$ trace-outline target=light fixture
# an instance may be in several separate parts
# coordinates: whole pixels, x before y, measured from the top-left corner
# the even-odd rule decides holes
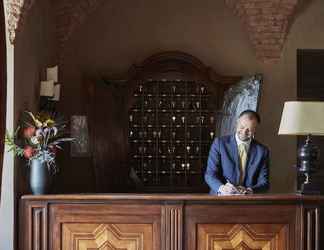
[[[56,66],[52,67],[46,68],[46,80],[40,82],[40,110],[43,111],[51,112],[55,112],[56,108],[56,103],[59,101],[60,97],[60,90],[61,86],[58,82],[58,66]]]
[[[285,102],[282,114],[279,131],[278,135],[302,135],[307,136],[305,143],[298,150],[298,163],[297,170],[305,176],[305,180],[301,187],[301,193],[306,194],[316,194],[320,193],[319,187],[312,181],[311,176],[318,168],[319,149],[311,142],[311,136],[324,136],[324,102],[291,101],[289,102]]]
[[[47,81],[41,81],[40,86],[40,96],[51,97],[55,96],[54,95],[54,82],[53,80],[49,80]]]

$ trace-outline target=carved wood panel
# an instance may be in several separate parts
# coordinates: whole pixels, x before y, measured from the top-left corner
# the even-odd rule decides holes
[[[300,211],[296,207],[288,205],[274,205],[266,206],[260,205],[256,206],[242,205],[238,206],[222,205],[223,206],[201,205],[194,205],[186,206],[185,215],[186,249],[191,250],[285,250],[294,250],[299,249],[299,242],[295,235],[299,233],[300,222],[297,215]]]
[[[198,249],[203,250],[287,250],[289,233],[288,225],[276,224],[198,224]]]
[[[153,228],[151,224],[96,224],[74,223],[64,223],[62,226],[62,233],[63,237],[62,242],[62,250],[84,250],[91,249],[95,250],[99,249],[112,250],[149,250],[153,249]]]
[[[133,204],[112,204],[108,205],[100,204],[66,204],[62,205],[53,205],[50,209],[50,222],[53,226],[53,233],[50,240],[51,244],[51,249],[70,250],[160,250],[161,232],[161,207],[158,205],[143,205],[141,206]]]

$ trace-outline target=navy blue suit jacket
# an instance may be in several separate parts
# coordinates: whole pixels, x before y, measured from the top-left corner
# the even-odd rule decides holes
[[[227,180],[235,186],[239,185],[240,173],[239,158],[237,145],[235,135],[230,135],[217,138],[214,140],[210,149],[205,176],[205,180],[209,186],[211,194],[217,194],[219,187],[227,182]],[[243,186],[246,187],[252,188],[254,192],[259,192],[266,191],[269,187],[269,151],[266,147],[255,140],[252,140],[250,146],[247,158],[245,176]]]

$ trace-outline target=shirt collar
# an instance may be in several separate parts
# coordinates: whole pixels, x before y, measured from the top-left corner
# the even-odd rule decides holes
[[[244,144],[247,150],[249,149],[252,139],[248,140],[249,141],[244,141],[240,140],[236,132],[235,134],[235,138],[237,145],[239,145]]]

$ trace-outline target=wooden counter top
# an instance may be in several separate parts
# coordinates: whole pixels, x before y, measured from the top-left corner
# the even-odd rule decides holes
[[[40,195],[26,195],[22,196],[21,200],[71,200],[83,201],[116,200],[133,200],[156,201],[223,201],[293,201],[301,201],[324,202],[324,196],[320,195],[305,195],[290,193],[292,194],[264,194],[242,195],[218,196],[206,194],[207,193],[199,194],[146,194],[124,193],[109,193],[105,194],[62,194]]]

